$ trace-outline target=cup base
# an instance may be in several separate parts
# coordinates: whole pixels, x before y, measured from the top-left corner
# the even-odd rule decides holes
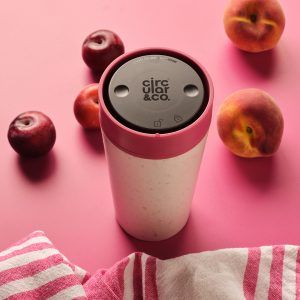
[[[124,226],[116,219],[119,225],[125,233],[134,238],[142,241],[151,242],[157,242],[165,240],[171,238],[180,232],[186,225],[188,221],[189,217],[188,215],[188,217],[184,223],[179,226],[181,227],[177,227],[177,229],[170,232],[164,232],[163,234],[159,234],[154,232],[150,232],[144,233],[140,231],[139,232],[133,231],[129,229],[126,229],[126,226]]]

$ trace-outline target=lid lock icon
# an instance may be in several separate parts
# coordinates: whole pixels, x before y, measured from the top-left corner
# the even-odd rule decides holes
[[[162,123],[163,119],[159,119],[159,120],[154,121],[154,127],[158,128],[162,127]]]

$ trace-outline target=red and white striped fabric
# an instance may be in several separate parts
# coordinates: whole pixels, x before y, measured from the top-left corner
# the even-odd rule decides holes
[[[238,299],[266,299],[270,300],[285,299],[293,299],[300,300],[300,248],[296,246],[271,246],[254,248],[228,249],[187,255],[169,260],[162,260],[140,253],[134,253],[125,258],[107,270],[100,269],[91,277],[83,270],[69,262],[53,245],[42,231],[37,231],[8,249],[0,253],[0,299],[102,299],[106,300],[115,299],[153,300],[160,299]]]
[[[0,299],[72,299],[76,297],[79,298],[86,299],[86,295],[83,286],[84,281],[89,277],[85,271],[69,262],[53,245],[42,231],[37,231],[15,244],[8,249],[0,253]]]

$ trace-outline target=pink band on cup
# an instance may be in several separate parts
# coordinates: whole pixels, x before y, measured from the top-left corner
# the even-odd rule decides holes
[[[114,145],[126,152],[135,156],[150,159],[161,159],[174,157],[184,153],[196,146],[204,137],[208,131],[211,121],[212,113],[213,91],[213,87],[211,79],[206,70],[199,63],[189,56],[180,52],[164,48],[146,48],[123,54],[117,58],[107,67],[100,80],[99,87],[100,111],[100,117],[101,129]],[[139,56],[153,54],[153,53],[173,56],[192,64],[206,77],[207,85],[206,89],[208,102],[206,108],[198,119],[191,124],[184,128],[170,133],[155,133],[153,134],[140,132],[127,127],[114,118],[107,108],[104,99],[105,95],[104,91],[106,79],[124,62]]]

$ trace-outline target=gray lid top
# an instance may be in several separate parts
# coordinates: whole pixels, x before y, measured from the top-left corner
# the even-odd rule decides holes
[[[195,120],[195,116],[199,114],[204,103],[205,89],[201,78],[197,72],[187,63],[177,58],[165,55],[155,54],[136,57],[126,62],[117,69],[112,76],[108,85],[108,100],[116,118],[123,124],[142,132],[169,132],[177,130],[186,126]]]

